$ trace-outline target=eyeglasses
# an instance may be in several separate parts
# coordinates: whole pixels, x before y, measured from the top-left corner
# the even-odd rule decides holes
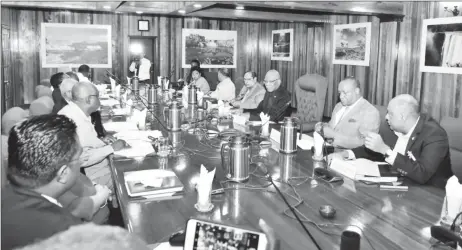
[[[266,84],[273,84],[278,80],[280,79],[274,79],[276,80],[268,81],[264,80],[263,83]]]
[[[253,80],[253,78],[244,78],[244,81],[248,81]]]

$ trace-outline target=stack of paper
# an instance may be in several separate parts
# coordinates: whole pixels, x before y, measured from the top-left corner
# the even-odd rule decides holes
[[[304,134],[302,134],[302,139],[299,139],[299,133],[297,133],[297,146],[304,150],[311,150],[314,144],[314,141],[312,137]],[[274,129],[272,129],[270,135],[270,139],[274,140],[277,144],[280,144],[280,133],[278,130]]]
[[[104,100],[100,100],[101,107],[102,106],[106,106],[111,107],[116,105],[120,105],[120,102],[118,100],[114,99],[106,99]]]
[[[120,156],[130,158],[140,157],[144,157],[147,155],[155,152],[153,147],[150,141],[142,140],[124,140],[131,146],[128,148],[126,148],[119,151],[114,152],[115,157],[116,156]]]
[[[331,163],[330,168],[331,169],[351,179],[358,180],[373,182],[393,182],[397,181],[398,176],[388,177],[381,177],[381,175],[377,161],[376,163],[367,159],[345,160],[338,158],[334,158]]]
[[[138,130],[137,125],[133,123],[129,122],[110,122],[102,124],[107,131],[112,131],[117,132],[131,130]]]
[[[124,173],[124,177],[128,195],[131,197],[144,196],[148,196],[152,197],[154,195],[164,196],[169,194],[173,194],[176,192],[182,191],[184,187],[182,183],[173,171],[168,170],[156,169],[149,169],[151,170],[132,171]]]

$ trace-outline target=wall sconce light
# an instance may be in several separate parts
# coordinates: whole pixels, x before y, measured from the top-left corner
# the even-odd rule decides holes
[[[445,5],[444,10],[445,12],[449,12],[453,14],[453,16],[457,16],[461,13],[460,12],[458,8],[458,6],[454,6],[453,8],[450,8],[446,6]]]

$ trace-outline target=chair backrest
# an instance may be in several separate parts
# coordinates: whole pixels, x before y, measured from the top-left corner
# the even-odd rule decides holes
[[[305,74],[296,81],[295,88],[297,104],[297,114],[303,122],[308,122],[321,121],[322,119],[326,97],[328,84],[326,78],[320,75],[314,74]]]
[[[387,113],[387,107],[385,106],[378,105],[374,105],[375,107],[379,112],[381,122],[380,124],[379,133],[385,130],[389,130],[390,129],[388,123],[385,118],[385,117]]]
[[[443,117],[440,123],[441,126],[446,130],[449,140],[450,154],[452,169],[454,173],[458,178],[462,178],[462,118]]]
[[[203,73],[210,87],[211,92],[212,91],[215,91],[218,84],[218,72],[206,72],[204,71]]]
[[[51,97],[46,96],[42,96],[32,102],[29,108],[29,115],[31,116],[35,116],[47,114],[51,114],[53,109],[54,103]]]

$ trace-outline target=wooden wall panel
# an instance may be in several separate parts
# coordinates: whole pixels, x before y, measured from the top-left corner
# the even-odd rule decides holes
[[[329,116],[338,100],[337,87],[339,82],[347,76],[355,76],[361,83],[364,97],[374,104],[386,105],[395,94],[408,93],[413,95],[420,101],[422,111],[429,113],[437,119],[445,115],[459,117],[462,103],[461,92],[462,75],[427,73],[419,73],[420,47],[420,39],[422,20],[426,18],[447,16],[438,2],[404,2],[405,17],[403,22],[394,22],[380,23],[378,18],[365,16],[331,15],[330,22],[314,28],[304,23],[224,20],[205,18],[188,18],[127,14],[106,14],[78,11],[52,11],[3,8],[2,13],[6,11],[11,15],[10,23],[12,34],[11,44],[15,62],[16,80],[25,103],[32,101],[34,97],[34,89],[41,79],[50,77],[58,69],[42,69],[40,65],[40,23],[48,22],[98,24],[112,24],[113,67],[111,71],[121,79],[125,79],[128,67],[128,36],[156,36],[156,56],[153,60],[155,75],[167,75],[173,67],[175,71],[172,80],[177,80],[184,77],[188,70],[181,67],[181,38],[182,28],[193,28],[231,30],[238,30],[238,42],[237,68],[232,70],[232,79],[242,78],[245,71],[252,70],[257,72],[259,81],[263,80],[266,72],[273,68],[280,72],[283,85],[292,91],[294,82],[302,75],[308,73],[317,73],[327,77],[329,85],[324,115]],[[332,65],[333,50],[333,24],[372,22],[372,34],[370,66]],[[294,57],[292,62],[270,61],[271,45],[271,30],[294,28]],[[136,27],[139,19],[149,20],[151,29],[147,32],[139,32]],[[93,73],[96,79],[100,81],[105,80],[105,70],[95,69]],[[207,69],[212,72],[217,69]]]

